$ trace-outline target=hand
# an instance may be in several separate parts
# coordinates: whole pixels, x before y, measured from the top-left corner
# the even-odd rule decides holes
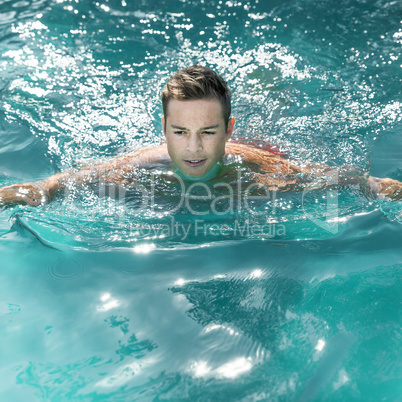
[[[384,179],[373,177],[369,177],[369,183],[372,191],[382,199],[402,200],[402,183],[396,180],[391,179],[387,178],[382,178]]]
[[[0,188],[0,205],[21,204],[25,204],[33,206],[37,206],[43,204],[47,202],[49,198],[49,192],[39,183],[23,183],[21,184],[17,184]]]

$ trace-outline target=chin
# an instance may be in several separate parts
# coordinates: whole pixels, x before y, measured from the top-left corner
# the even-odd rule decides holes
[[[208,172],[211,168],[211,167],[208,163],[208,166],[200,166],[199,168],[195,167],[190,167],[185,164],[181,165],[183,166],[176,165],[179,166],[182,171],[186,174],[192,176],[201,176]]]
[[[203,176],[208,170],[195,170],[192,169],[188,170],[183,170],[183,172],[190,176],[195,176],[195,177],[199,176]]]

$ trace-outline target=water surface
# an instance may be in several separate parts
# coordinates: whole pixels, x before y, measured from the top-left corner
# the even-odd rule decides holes
[[[220,215],[210,212],[200,217],[177,207],[178,196],[173,187],[161,182],[154,205],[141,209],[140,193],[133,191],[124,202],[113,196],[99,197],[93,189],[81,189],[38,208],[19,206],[0,210],[0,335],[0,399],[5,400],[287,400],[396,400],[401,394],[401,269],[402,215],[401,202],[376,201],[355,185],[303,192],[278,193],[277,197],[255,200],[251,211],[239,210]],[[261,140],[278,147],[291,158],[308,163],[323,162],[336,166],[352,163],[375,176],[402,180],[401,99],[401,4],[391,1],[289,1],[285,2],[151,1],[3,1],[0,5],[0,185],[39,180],[64,169],[111,158],[116,155],[160,143],[162,137],[160,91],[170,74],[195,62],[215,69],[226,78],[233,92],[233,111],[236,118],[235,136]],[[272,225],[272,232],[239,231],[248,225]],[[188,234],[175,229],[175,223],[190,228]],[[206,203],[195,201],[195,210],[203,211]]]

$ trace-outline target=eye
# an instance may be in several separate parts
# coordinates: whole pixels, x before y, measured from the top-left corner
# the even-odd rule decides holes
[[[204,134],[209,135],[213,135],[217,132],[213,131],[203,131]]]
[[[185,131],[174,131],[174,134],[178,135],[182,135],[185,134]]]

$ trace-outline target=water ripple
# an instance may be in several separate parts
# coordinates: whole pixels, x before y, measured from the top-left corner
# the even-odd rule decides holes
[[[77,257],[65,256],[61,256],[63,257],[58,257],[52,260],[46,268],[45,275],[49,278],[53,280],[59,281],[75,279],[83,274],[86,270],[88,265],[86,261]]]

